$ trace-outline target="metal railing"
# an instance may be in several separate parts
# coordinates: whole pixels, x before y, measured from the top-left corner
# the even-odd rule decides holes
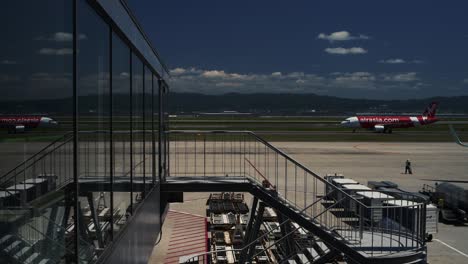
[[[291,223],[291,220],[287,219],[276,226],[267,231],[262,233],[256,238],[247,244],[242,246],[241,248],[236,248],[221,250],[216,250],[202,253],[198,254],[194,254],[188,257],[183,263],[212,263],[213,258],[215,258],[219,254],[226,254],[230,253],[234,256],[237,252],[240,254],[251,247],[257,244],[263,245],[262,250],[256,252],[252,254],[252,259],[254,259],[262,254],[266,254],[269,249],[280,244],[286,239],[295,235],[295,232],[301,227],[295,228],[284,236],[272,243],[267,246],[262,244],[267,240],[267,237],[271,235],[276,231]],[[276,261],[284,261],[289,259],[294,256],[288,256],[282,259]]]
[[[412,202],[383,203],[387,200],[399,200],[377,191],[372,191],[348,193],[315,173],[279,149],[275,147],[254,133],[247,131],[168,131],[170,163],[166,166],[170,177],[185,176],[199,177],[208,180],[213,176],[241,177],[262,185],[266,183],[277,191],[279,200],[293,206],[306,217],[322,228],[331,232],[334,236],[359,252],[368,256],[384,256],[404,251],[416,251],[423,250],[425,246],[425,204],[419,197],[408,194],[407,198],[411,197]]]
[[[21,220],[7,229],[0,229],[0,235],[13,235],[19,238],[35,252],[55,263],[61,263],[74,254],[73,248],[73,244],[67,244],[66,235],[71,236],[72,234],[68,233],[67,228],[58,224],[53,220],[46,216],[47,211],[39,214],[33,210],[33,206],[17,198],[15,194],[8,191],[3,191],[8,194],[9,200],[2,200],[0,207],[4,215],[16,219],[20,218]],[[79,253],[80,259],[87,261],[93,260],[95,256],[92,249],[93,247],[90,243],[85,241],[79,237],[81,246]]]
[[[0,188],[6,188],[13,185],[15,186],[21,182],[26,188],[26,180],[36,178],[41,175],[65,175],[62,177],[58,178],[57,184],[63,184],[73,177],[72,175],[73,133],[68,133],[54,141],[35,154],[28,158],[12,169],[0,177]]]

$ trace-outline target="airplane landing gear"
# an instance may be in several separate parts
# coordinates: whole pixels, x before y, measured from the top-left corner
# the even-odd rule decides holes
[[[356,129],[354,129],[353,128],[352,133],[355,133],[356,131]]]
[[[392,129],[389,129],[388,133],[391,134],[392,134]]]

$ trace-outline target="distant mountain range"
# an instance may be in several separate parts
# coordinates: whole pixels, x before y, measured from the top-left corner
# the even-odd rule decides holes
[[[168,111],[174,114],[198,112],[212,112],[233,111],[263,114],[306,114],[310,113],[323,114],[347,114],[361,112],[392,112],[396,113],[409,112],[421,113],[430,101],[440,101],[440,113],[449,113],[468,114],[468,96],[448,97],[438,97],[422,99],[392,100],[350,99],[312,94],[239,94],[233,93],[221,95],[210,95],[191,93],[170,93],[168,97]],[[0,114],[20,113],[25,114],[45,113],[53,115],[68,114],[72,113],[72,98],[63,99],[17,101],[0,101]],[[98,104],[105,108],[106,98],[91,95],[79,97],[79,113],[92,113],[98,111]],[[113,101],[114,111],[118,113],[128,113],[130,100],[128,96],[116,94]]]
[[[396,100],[380,100],[358,99],[350,99],[312,94],[239,94],[233,93],[221,95],[212,95],[181,93],[172,93],[169,95],[170,109],[172,113],[181,112],[206,111],[233,111],[259,113],[307,114],[312,112],[319,113],[340,114],[362,112],[413,112],[422,113],[424,109],[430,102],[435,101],[440,102],[440,112],[445,113],[468,113],[468,96],[450,97],[438,97],[422,99]]]

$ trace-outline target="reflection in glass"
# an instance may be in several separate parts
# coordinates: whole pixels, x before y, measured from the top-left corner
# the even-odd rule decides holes
[[[134,179],[132,183],[134,191],[139,189],[138,183],[142,182],[145,175],[145,170],[144,135],[145,124],[144,119],[144,111],[143,68],[143,64],[139,58],[133,53],[132,60],[132,124],[133,146],[133,162],[132,166]],[[133,203],[139,203],[143,197],[140,192],[134,192],[133,197]]]
[[[114,177],[115,181],[119,179],[125,179],[130,183],[131,169],[131,93],[130,87],[131,83],[130,72],[130,50],[120,38],[114,33],[112,37],[112,71],[113,123],[114,162]],[[118,233],[123,227],[127,220],[127,218],[130,214],[131,194],[128,189],[125,193],[116,189],[113,194],[114,214],[114,234]]]
[[[78,23],[78,35],[87,36],[78,40],[77,70],[78,106],[78,139],[79,145],[78,174],[80,183],[85,181],[93,183],[91,187],[80,187],[79,198],[80,208],[78,217],[79,227],[79,252],[86,252],[90,248],[103,248],[108,244],[112,227],[110,220],[112,212],[110,205],[110,162],[111,158],[110,147],[110,114],[109,51],[109,37],[109,28],[85,0],[80,0],[78,4],[78,12],[80,16]],[[91,256],[85,255],[80,256],[80,262],[87,262]]]
[[[72,157],[73,149],[71,131],[73,87],[71,74],[72,70],[72,1],[62,0],[45,0],[41,1],[3,1],[0,13],[0,30],[2,34],[0,45],[0,181],[1,192],[0,203],[2,217],[0,218],[1,263],[18,263],[34,255],[38,262],[47,259],[56,262],[73,256],[73,248],[68,246],[73,242],[73,236],[65,230],[73,224],[69,212],[70,206],[73,202],[73,196],[66,193],[61,188],[72,179]],[[32,202],[47,193],[53,193],[55,197],[39,207]],[[59,158],[45,154],[54,149]],[[6,246],[10,246],[11,250],[5,251]],[[19,258],[17,252],[24,252]]]

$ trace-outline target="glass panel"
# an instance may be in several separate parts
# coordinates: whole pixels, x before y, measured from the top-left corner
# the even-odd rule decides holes
[[[131,92],[130,87],[131,83],[130,74],[130,50],[122,40],[115,34],[113,34],[112,41],[112,80],[113,114],[113,132],[114,154],[114,181],[127,179],[130,184],[131,166],[131,132]],[[114,233],[118,233],[126,222],[131,202],[131,193],[126,190],[128,192],[122,192],[122,190],[114,189],[113,197],[114,211]]]
[[[143,133],[145,128],[144,125],[144,120],[143,79],[143,64],[137,56],[133,54],[132,57],[132,124],[133,146],[133,162],[132,166],[133,172],[133,203],[137,203],[141,201],[142,197],[140,192],[137,190],[141,190],[141,184],[145,175],[144,144],[144,138]]]
[[[78,5],[78,45],[77,66],[78,110],[78,130],[79,150],[78,169],[79,181],[89,183],[80,185],[79,202],[80,214],[78,215],[80,240],[79,245],[79,253],[88,252],[89,248],[104,248],[109,241],[112,226],[110,222],[112,211],[109,207],[110,197],[110,163],[111,159],[110,146],[110,112],[109,55],[109,27],[88,4],[86,0],[79,0]],[[84,253],[80,257],[80,262],[86,262],[94,257]]]
[[[155,165],[155,174],[154,172],[155,181],[159,181],[159,104],[159,91],[158,80],[157,76],[153,75],[152,86],[153,84],[153,94],[152,98],[153,102],[153,124],[154,148],[154,152],[153,150],[154,155]]]
[[[65,258],[73,258],[73,247],[67,248],[73,241],[73,236],[65,231],[74,224],[69,214],[74,195],[57,189],[68,184],[73,178],[72,115],[73,111],[72,60],[72,1],[62,0],[45,0],[43,1],[3,1],[0,13],[0,30],[2,37],[0,44],[0,166],[0,217],[1,263],[18,263],[36,253],[38,262],[47,259],[55,263]],[[39,208],[34,201],[52,193],[54,194],[54,199],[42,204]],[[15,259],[14,254],[29,247],[19,259]],[[14,250],[3,250],[14,244]]]
[[[148,67],[145,67],[145,86],[144,94],[145,114],[144,112],[145,120],[145,173],[145,190],[149,190],[153,181],[152,179],[154,162],[153,157],[153,135],[152,131],[153,127],[153,115],[152,110],[153,106],[152,93],[152,74]]]

